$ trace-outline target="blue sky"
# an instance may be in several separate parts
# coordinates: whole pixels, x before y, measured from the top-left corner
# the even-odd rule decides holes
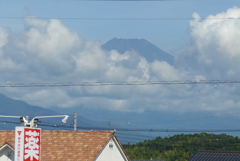
[[[11,0],[9,1],[2,1],[0,8],[1,17],[13,17],[11,18],[1,18],[0,21],[2,27],[11,28],[11,30],[18,32],[24,29],[23,28],[22,19],[18,17],[34,16],[38,18],[64,18],[59,20],[69,28],[78,32],[80,36],[87,40],[99,41],[103,43],[115,37],[120,38],[143,38],[148,40],[164,50],[168,51],[172,54],[176,54],[175,50],[179,47],[188,43],[187,33],[189,20],[192,18],[192,14],[196,12],[202,17],[206,17],[209,15],[219,13],[225,11],[229,8],[239,5],[240,1],[234,0],[227,1],[225,0],[216,0],[204,1],[200,0],[160,1],[87,1],[75,0],[65,1],[67,0],[35,1],[24,0],[22,1]],[[91,18],[121,19],[122,17],[124,20],[91,20]],[[142,19],[146,18],[150,20],[126,20],[127,19]],[[151,20],[155,18],[158,19],[168,19],[166,20]],[[85,18],[88,20],[83,20],[80,18]]]
[[[179,1],[82,1],[78,0],[70,1],[63,0],[25,1],[10,1],[1,1],[0,12],[0,83],[17,83],[22,82],[26,83],[65,82],[113,82],[136,81],[162,81],[185,80],[234,80],[239,79],[240,48],[238,42],[240,35],[239,29],[240,1],[209,0]],[[23,100],[31,104],[49,108],[53,107],[66,108],[82,107],[95,109],[100,108],[110,110],[130,112],[143,112],[147,110],[158,111],[175,111],[179,112],[198,111],[213,111],[217,114],[228,112],[232,114],[240,113],[239,106],[239,84],[219,84],[217,85],[204,85],[196,86],[192,85],[176,86],[123,86],[52,88],[2,88],[2,93],[13,98]],[[160,61],[149,62],[139,54],[129,51],[121,55],[115,51],[107,52],[101,49],[100,45],[115,37],[120,38],[144,38],[164,50],[175,56],[176,66],[172,66],[166,62]],[[131,63],[131,66],[125,66],[126,62]]]

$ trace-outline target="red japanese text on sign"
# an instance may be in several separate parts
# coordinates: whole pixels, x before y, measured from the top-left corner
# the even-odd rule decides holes
[[[30,129],[25,129],[24,140],[24,161],[40,161],[40,133],[41,133],[40,129],[36,129],[28,128]]]
[[[39,128],[18,127],[17,127],[16,126],[15,139],[15,144],[16,150],[15,157],[15,161],[40,161],[41,157],[40,156],[41,144],[40,146],[41,140],[41,129]]]

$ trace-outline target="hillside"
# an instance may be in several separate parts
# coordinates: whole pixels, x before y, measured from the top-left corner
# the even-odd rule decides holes
[[[190,134],[186,135],[182,134],[175,135],[171,137],[158,137],[152,140],[148,140],[134,144],[127,144],[123,145],[127,153],[131,160],[151,160],[160,159],[166,161],[186,161],[199,150],[208,150],[231,151],[240,151],[240,138],[224,134],[219,134],[217,135],[215,134],[199,133],[197,134]]]
[[[154,60],[165,61],[172,65],[174,64],[174,57],[166,52],[162,50],[148,41],[144,39],[121,39],[113,38],[106,43],[101,46],[103,49],[108,51],[112,50],[116,50],[120,53],[122,54],[127,51],[134,51],[138,52],[141,56],[145,57],[149,62],[153,62]]]
[[[41,107],[30,105],[23,101],[19,100],[15,100],[6,96],[2,94],[0,94],[0,108],[1,110],[0,115],[11,115],[24,116],[29,115],[27,116],[45,115],[57,115],[58,113],[51,110],[45,109]]]
[[[0,94],[0,115],[15,116],[24,116],[22,117],[29,116],[30,120],[34,117],[39,116],[46,116],[61,115],[66,114],[70,116],[66,124],[62,123],[62,118],[48,118],[40,119],[39,126],[43,129],[64,130],[73,130],[73,123],[72,125],[73,119],[73,113],[58,113],[52,110],[46,109],[41,107],[30,105],[27,103],[23,101],[19,100],[15,100],[6,96],[2,94]],[[15,126],[20,126],[20,120],[16,118],[10,118],[0,117],[0,130],[11,130],[15,129]],[[78,115],[77,121],[77,125],[81,127],[96,127],[102,123],[96,123],[91,121],[87,119],[82,116]]]

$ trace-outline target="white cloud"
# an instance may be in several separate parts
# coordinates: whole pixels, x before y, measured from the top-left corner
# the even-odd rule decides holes
[[[239,56],[239,50],[240,48],[237,41],[240,34],[238,27],[240,23],[238,19],[240,16],[240,12],[239,8],[235,7],[234,8],[228,9],[226,12],[218,14],[214,16],[213,15],[209,16],[204,20],[200,20],[196,13],[194,13],[193,17],[195,18],[190,23],[191,32],[190,32],[193,42],[198,50],[202,51],[201,55],[206,54],[208,54],[208,53],[204,53],[204,50],[211,48],[216,52],[218,52],[218,55],[223,54],[222,56],[226,56],[231,57]],[[203,57],[203,62],[209,60],[204,60],[204,58]],[[214,53],[210,53],[209,54],[213,54]],[[211,50],[207,51],[210,52]]]
[[[179,71],[172,66],[170,65],[166,62],[162,61],[163,62],[157,61],[153,61],[155,62],[151,63],[151,67],[153,72],[153,76],[154,74],[157,78],[157,80],[163,80],[168,81],[179,80],[181,79],[180,75],[180,71]]]
[[[75,97],[71,97],[71,95],[67,91],[60,88],[56,88],[52,89],[47,89],[29,90],[25,91],[25,94],[20,97],[21,100],[24,100],[31,103],[33,105],[39,105],[42,107],[48,108],[49,107],[53,107],[66,108],[79,106],[79,104],[83,103],[82,100],[82,98]]]
[[[27,49],[28,52],[33,54],[37,54],[40,58],[46,59],[53,58],[61,58],[67,55],[69,53],[68,52],[81,47],[82,41],[79,37],[77,33],[71,31],[62,24],[59,20],[53,19],[48,21],[40,20],[33,19],[33,20],[26,19],[26,24],[28,30],[27,31],[23,33],[24,39],[25,41],[21,44],[23,49]]]
[[[238,19],[232,19],[240,16],[240,9],[235,7],[216,15],[212,15],[205,19],[201,19],[197,13],[193,14],[193,19],[189,25],[189,33],[192,46],[187,49],[181,54],[177,60],[177,66],[172,66],[163,61],[155,61],[151,63],[137,53],[132,51],[128,51],[121,55],[116,51],[107,52],[102,50],[98,42],[84,41],[77,32],[72,31],[65,26],[58,20],[41,20],[33,18],[25,18],[25,29],[23,32],[16,34],[8,32],[0,28],[0,80],[3,82],[24,82],[28,83],[47,82],[112,82],[135,81],[160,81],[187,80],[192,79],[197,80],[208,79],[232,79],[237,78],[240,73],[238,66],[240,62],[240,48],[237,41],[240,37],[239,27],[240,25]],[[177,111],[181,112],[193,110],[209,110],[213,111],[231,109],[236,110],[240,103],[237,98],[239,86],[217,85],[153,85],[151,86],[117,86],[83,87],[31,88],[17,89],[4,88],[3,92],[8,96],[24,100],[31,104],[48,108],[52,107],[69,108],[82,106],[88,108],[99,108],[113,110],[142,112],[146,110],[153,110],[157,111],[164,110]]]
[[[205,75],[206,79],[236,79],[240,73],[240,71],[237,66],[240,62],[240,47],[238,41],[240,37],[240,33],[239,29],[240,23],[239,19],[240,15],[240,9],[237,7],[233,7],[224,12],[215,15],[211,15],[202,20],[197,13],[193,13],[193,20],[190,21],[189,30],[190,38],[192,46],[187,50],[179,57],[178,62],[180,66],[185,68],[185,70],[193,70],[190,72],[199,73]]]
[[[60,21],[56,20],[45,21],[32,18],[25,18],[25,31],[18,34],[8,33],[10,38],[5,37],[4,45],[7,47],[3,49],[3,59],[0,60],[4,67],[2,73],[2,78],[3,82],[11,82],[15,83],[22,82],[26,83],[49,82],[94,82],[98,81],[109,82],[133,81],[142,79],[147,80],[152,77],[151,66],[146,60],[137,53],[133,52],[127,52],[122,55],[115,51],[107,52],[102,50],[98,42],[83,41],[76,32],[71,31],[64,26]],[[136,87],[125,88],[119,87],[92,87],[64,89],[65,88],[43,89],[35,88],[23,89],[19,89],[22,93],[15,90],[7,89],[5,90],[12,94],[14,98],[22,99],[31,104],[46,107],[60,107],[65,108],[78,106],[79,102],[86,106],[94,108],[95,105],[105,108],[119,110],[132,111],[132,107],[123,105],[132,104],[128,98],[135,94]],[[15,71],[9,70],[6,66],[13,67]],[[91,104],[97,100],[103,103]],[[74,93],[74,98],[70,95]]]
[[[5,31],[3,31],[5,30],[0,27],[0,49],[5,45],[7,41],[8,33]]]

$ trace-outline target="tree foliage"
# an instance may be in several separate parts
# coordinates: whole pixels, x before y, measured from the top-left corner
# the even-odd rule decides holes
[[[224,134],[200,133],[196,134],[180,134],[169,137],[158,137],[152,140],[147,140],[134,144],[127,144],[123,145],[126,152],[131,160],[154,160],[175,161],[184,161],[188,160],[191,156],[199,150],[210,150],[233,151],[240,151],[240,138]]]

